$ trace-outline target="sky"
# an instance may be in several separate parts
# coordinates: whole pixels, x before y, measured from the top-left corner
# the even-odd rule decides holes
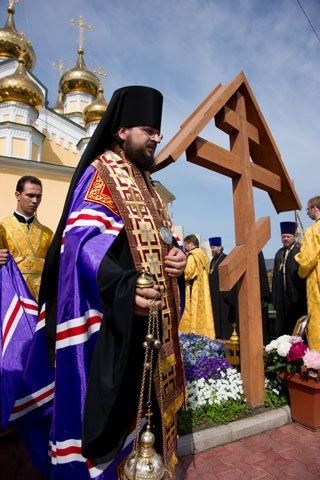
[[[75,67],[80,29],[71,22],[71,18],[78,22],[80,16],[91,29],[84,29],[84,58],[87,67],[92,70],[102,68],[107,77],[101,77],[106,101],[110,99],[114,90],[122,86],[138,84],[151,86],[160,90],[164,96],[162,123],[163,142],[158,152],[179,129],[186,119],[218,84],[227,84],[243,71],[277,146],[288,174],[293,182],[302,206],[299,216],[304,230],[311,224],[305,210],[308,198],[320,194],[319,176],[320,124],[320,0],[64,0],[21,0],[14,4],[16,28],[30,40],[37,56],[37,62],[33,73],[48,90],[49,107],[54,105],[58,94],[59,70],[51,65],[62,60],[66,69]],[[183,225],[185,235],[193,233],[199,234],[202,243],[212,236],[221,236],[225,252],[229,253],[235,245],[233,204],[231,179],[187,162],[184,153],[175,163],[152,175],[177,197],[170,211],[175,225]],[[254,188],[255,220],[267,216],[271,218],[271,238],[263,249],[265,258],[272,258],[281,246],[280,221],[294,221],[294,211],[277,214],[267,193]],[[225,148],[229,148],[229,138],[215,127],[213,120],[200,135]],[[7,18],[7,0],[0,0],[0,24],[2,28]]]

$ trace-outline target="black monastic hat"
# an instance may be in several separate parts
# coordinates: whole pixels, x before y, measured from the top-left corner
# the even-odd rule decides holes
[[[285,222],[281,222],[280,225],[281,234],[288,234],[295,235],[296,231],[296,222],[286,221]]]
[[[221,247],[222,245],[222,238],[220,237],[210,237],[209,239],[209,243],[210,247]]]

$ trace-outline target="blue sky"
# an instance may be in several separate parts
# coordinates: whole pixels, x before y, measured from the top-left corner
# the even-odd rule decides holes
[[[48,89],[49,106],[53,106],[57,98],[59,72],[51,66],[62,58],[64,66],[71,68],[76,64],[79,29],[69,21],[81,17],[93,28],[85,33],[84,48],[86,66],[93,70],[101,66],[109,77],[103,79],[104,95],[108,101],[114,90],[124,85],[143,84],[158,88],[164,95],[163,127],[164,145],[179,129],[181,124],[219,83],[225,84],[234,79],[240,71],[244,72],[280,152],[283,161],[303,206],[300,216],[304,228],[312,224],[304,212],[308,198],[320,194],[319,178],[320,106],[320,0],[122,0],[57,0],[53,2],[40,0],[20,0],[15,6],[15,22],[18,31],[23,31],[32,44],[37,56],[37,63],[33,73]],[[155,175],[176,197],[173,206],[173,220],[178,225],[183,225],[185,234],[200,233],[202,243],[211,236],[222,236],[226,253],[230,252],[234,245],[234,224],[231,179],[188,163],[183,155],[178,161]],[[266,258],[272,258],[281,245],[279,222],[288,220],[294,221],[294,212],[277,214],[267,194],[254,190],[256,219],[270,215],[272,235],[263,250]],[[228,138],[211,122],[200,135],[228,149]],[[1,0],[0,21],[2,27],[7,19],[6,1]]]

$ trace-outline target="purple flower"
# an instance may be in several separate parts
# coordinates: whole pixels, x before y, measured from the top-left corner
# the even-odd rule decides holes
[[[207,337],[190,334],[180,333],[179,335],[185,370],[186,378],[190,382],[201,378],[208,379],[220,379],[222,372],[225,372],[228,368],[232,368],[232,365],[225,360],[225,346],[223,343],[212,340]]]
[[[221,373],[226,371],[227,368],[232,368],[232,365],[228,363],[225,359],[217,358],[207,358],[200,361],[201,362],[197,362],[193,365],[185,365],[185,369],[186,377],[187,381],[193,381],[201,378],[208,379],[210,378],[216,380],[221,378]]]

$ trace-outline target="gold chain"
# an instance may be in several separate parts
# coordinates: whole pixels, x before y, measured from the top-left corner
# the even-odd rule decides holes
[[[146,384],[148,380],[148,389],[146,405],[147,409],[147,413],[145,414],[148,418],[147,422],[150,426],[151,409],[152,403],[151,399],[153,374],[152,376],[154,354],[153,356],[154,350],[158,351],[157,359],[158,363],[160,390],[160,407],[162,430],[163,442],[164,446],[163,450],[163,454],[166,464],[167,456],[165,445],[164,409],[163,402],[163,393],[162,372],[160,354],[161,343],[160,338],[160,330],[158,312],[156,304],[156,300],[151,300],[150,304],[147,333],[143,345],[145,352],[142,376],[141,386],[139,398],[137,417],[135,436],[133,446],[133,451],[137,453],[139,446],[139,439],[141,420],[143,409],[143,402]]]

